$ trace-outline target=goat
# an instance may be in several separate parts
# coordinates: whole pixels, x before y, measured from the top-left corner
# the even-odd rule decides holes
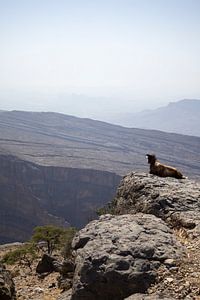
[[[182,175],[182,173],[175,168],[173,167],[162,164],[159,162],[154,154],[146,154],[146,158],[148,159],[148,163],[150,164],[150,174],[153,174],[162,177],[173,177],[179,179],[186,179],[186,177]]]

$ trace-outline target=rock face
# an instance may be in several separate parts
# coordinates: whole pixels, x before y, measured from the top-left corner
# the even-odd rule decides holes
[[[64,260],[61,265],[61,268],[59,270],[60,276],[57,277],[58,285],[59,288],[63,290],[63,291],[68,290],[72,287],[73,280],[74,270],[75,267],[73,262],[70,260]]]
[[[75,257],[75,270],[72,288],[72,296],[67,295],[66,299],[77,300],[85,299],[89,300],[100,299],[112,300],[133,299],[141,300],[146,299],[183,299],[184,295],[199,295],[197,279],[193,280],[198,269],[192,256],[194,249],[198,249],[200,232],[200,183],[186,179],[180,180],[169,178],[161,178],[148,174],[132,172],[123,178],[117,192],[116,196],[106,209],[114,214],[102,215],[98,221],[92,221],[76,235],[72,243]],[[194,265],[190,268],[195,274],[190,276],[187,269],[190,262]],[[187,237],[192,240],[191,247],[186,243],[183,247],[184,242]],[[187,289],[188,284],[187,277],[192,285],[191,290]],[[176,240],[175,231],[182,244]]]
[[[154,215],[166,221],[171,227],[184,227],[190,229],[200,230],[199,226],[200,218],[200,183],[186,179],[179,180],[171,178],[161,178],[153,175],[142,173],[133,173],[133,172],[124,177],[117,191],[117,194],[112,203],[114,213],[119,214],[129,213],[134,214],[138,212],[141,212]]]
[[[75,236],[72,244],[73,248],[76,252],[76,258],[75,262],[76,266],[73,284],[72,300],[86,299],[89,300],[100,300],[104,299],[111,300],[121,300],[134,293],[144,293],[150,285],[155,280],[157,268],[169,259],[177,259],[182,253],[182,249],[180,245],[173,236],[171,230],[166,226],[164,222],[152,215],[147,215],[140,213],[133,215],[128,214],[119,216],[107,215],[101,216],[99,220],[91,222]]]
[[[0,155],[0,201],[1,205],[0,216],[0,243],[4,243],[27,240],[32,233],[32,229],[36,226],[48,224],[65,225],[64,220],[68,221],[72,226],[81,227],[94,217],[96,209],[112,199],[116,188],[121,177],[113,173],[91,170],[86,170],[56,167],[45,167],[21,160],[15,157],[7,155]]]
[[[14,300],[16,299],[15,294],[15,288],[14,283],[11,276],[10,272],[8,270],[7,271],[1,263],[0,266],[0,299],[3,300]]]

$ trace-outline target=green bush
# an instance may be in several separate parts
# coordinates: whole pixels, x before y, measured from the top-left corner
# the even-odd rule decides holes
[[[103,207],[102,207],[98,209],[97,210],[96,212],[98,216],[100,216],[106,214],[110,214],[114,215],[115,213],[115,209],[114,202],[111,202],[109,203]]]
[[[34,242],[36,246],[39,242],[46,242],[46,247],[47,253],[51,255],[54,250],[59,250],[64,246],[66,242],[70,242],[70,246],[71,245],[71,241],[75,233],[75,229],[71,227],[67,228],[64,228],[51,225],[46,225],[48,226],[39,226],[34,229],[34,232],[32,238],[33,244]]]
[[[32,243],[25,243],[25,244],[14,250],[9,252],[4,255],[1,261],[4,263],[8,264],[12,264],[10,265],[17,263],[20,265],[24,265],[29,267],[30,268],[33,261],[36,257],[36,254],[35,249]]]
[[[45,226],[39,226],[35,228],[32,237],[30,241],[24,244],[16,249],[5,254],[2,259],[1,262],[8,264],[13,264],[18,263],[16,264],[27,266],[31,269],[32,262],[37,256],[37,252],[41,250],[39,246],[38,247],[39,242],[44,242],[44,251],[51,255],[53,251],[57,250],[61,250],[64,257],[69,257],[71,254],[71,243],[74,236],[76,232],[76,229],[72,227],[66,228],[59,227],[51,225]]]

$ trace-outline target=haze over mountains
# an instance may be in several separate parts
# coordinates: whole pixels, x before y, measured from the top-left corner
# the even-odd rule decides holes
[[[0,96],[1,108],[7,110],[40,111],[48,111],[73,115],[83,118],[89,118],[133,128],[154,129],[168,132],[172,132],[189,135],[200,136],[200,100],[188,99],[168,103],[165,101],[161,103],[158,98],[154,101],[134,100],[129,96],[129,100],[124,96],[118,96],[111,95],[106,97],[104,96],[87,96],[87,93],[83,94],[66,93],[65,91],[35,91],[18,92],[14,91],[4,92],[0,91]],[[16,100],[13,102],[13,98]]]
[[[143,128],[146,129],[153,129],[162,130],[162,131],[179,133],[189,135],[200,136],[200,100],[189,100],[185,99],[177,102],[170,102],[167,106],[161,107],[157,109],[143,111],[139,113],[131,113],[123,114],[117,118],[115,122],[123,125],[123,126]]]

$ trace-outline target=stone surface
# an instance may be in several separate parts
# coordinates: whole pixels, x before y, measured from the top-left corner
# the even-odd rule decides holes
[[[172,178],[161,178],[153,175],[142,173],[136,173],[132,172],[123,178],[117,192],[117,194],[112,204],[114,208],[114,213],[119,214],[130,213],[134,214],[140,212],[151,214],[161,218],[173,227],[183,227],[188,229],[192,229],[196,228],[200,233],[199,227],[200,217],[200,183],[186,179],[179,180]]]
[[[62,264],[61,265],[60,273],[63,275],[67,275],[69,273],[74,272],[74,267],[75,269],[74,263],[70,260],[66,260],[68,259],[64,260]]]
[[[39,262],[36,268],[36,272],[39,274],[52,272],[57,270],[57,269],[54,264],[57,262],[55,258],[50,256],[46,254],[45,253],[42,257],[42,258]]]
[[[71,289],[72,285],[72,278],[62,277],[64,276],[60,276],[57,278],[58,286],[62,291],[66,291],[70,289]]]
[[[171,230],[167,227],[163,221],[152,215],[147,215],[139,213],[135,215],[125,215],[117,216],[107,215],[101,216],[99,220],[91,222],[76,235],[72,243],[73,248],[76,252],[75,271],[73,282],[72,300],[86,299],[89,300],[100,300],[104,299],[111,300],[121,300],[134,293],[144,293],[155,280],[157,268],[164,263],[165,259],[176,259],[182,256],[182,247],[173,236]]]
[[[72,281],[74,273],[75,266],[73,262],[69,259],[65,259],[61,264],[59,271],[60,275],[57,279],[58,285],[58,287],[64,291],[69,290],[72,286]]]
[[[175,300],[175,298],[171,298],[171,297],[169,298],[162,295],[154,294],[150,295],[140,294],[137,293],[137,294],[132,295],[125,299],[123,300]]]
[[[58,298],[56,299],[59,300],[71,300],[72,289],[71,291],[71,289],[69,290],[64,292],[60,294]]]
[[[14,300],[16,299],[15,292],[15,287],[14,283],[12,279],[11,273],[7,270],[5,268],[1,263],[0,266],[0,299],[3,300]]]

